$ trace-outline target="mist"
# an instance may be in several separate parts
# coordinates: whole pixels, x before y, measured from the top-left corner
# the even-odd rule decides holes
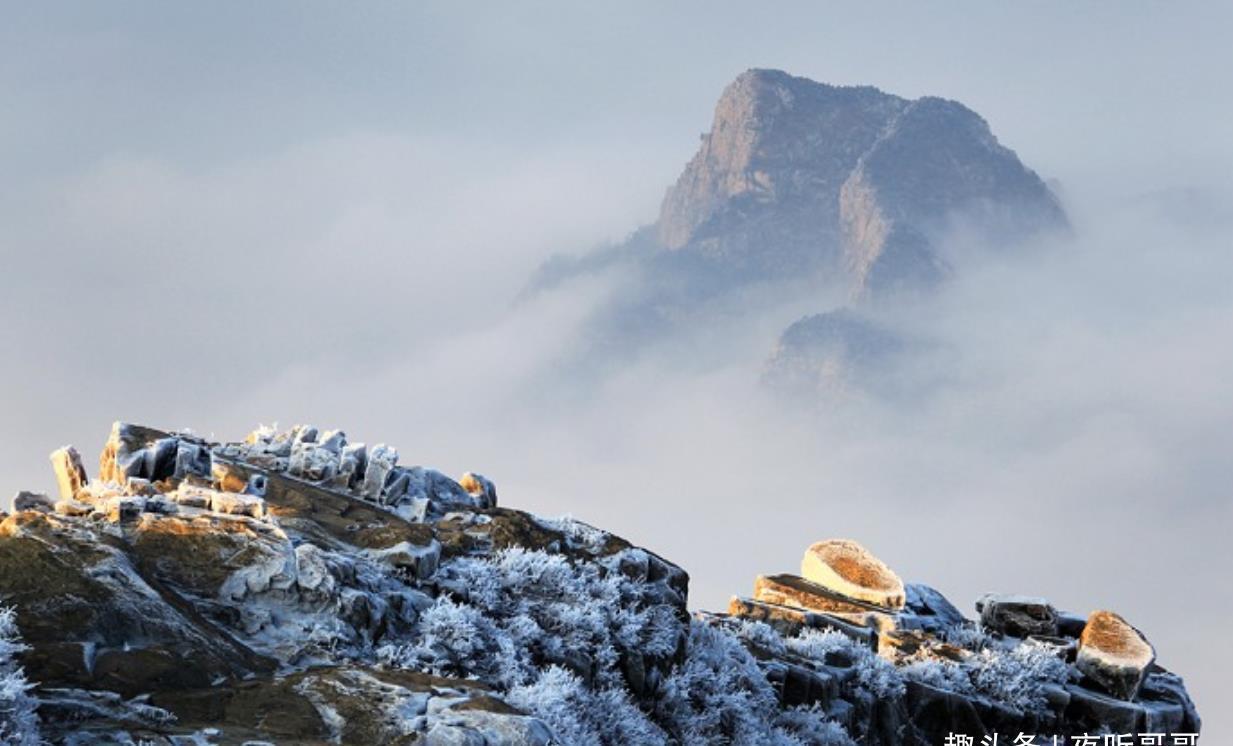
[[[1132,14],[1116,22],[1136,33],[1099,37],[1108,15],[1093,9],[1074,19],[1060,4],[1016,20],[1025,31],[998,38],[999,21],[975,13],[988,38],[956,49],[995,60],[989,73],[959,65],[911,34],[913,10],[873,31],[865,13],[848,13],[832,28],[817,16],[778,48],[771,24],[751,22],[745,45],[733,44],[735,9],[698,21],[718,34],[710,47],[686,34],[688,14],[669,11],[651,31],[620,15],[603,29],[569,15],[559,28],[504,32],[495,14],[468,25],[436,6],[403,20],[414,47],[398,65],[399,34],[386,31],[367,52],[339,56],[329,85],[274,63],[259,34],[241,35],[237,55],[259,73],[230,94],[217,69],[183,60],[178,79],[124,74],[177,52],[146,40],[103,66],[135,85],[74,104],[31,86],[6,126],[8,175],[0,184],[0,349],[7,350],[1,374],[0,501],[19,489],[53,490],[47,452],[71,441],[92,461],[116,418],[236,440],[261,422],[344,427],[352,440],[396,444],[403,461],[494,478],[504,505],[549,515],[569,514],[654,550],[691,572],[690,607],[721,609],[760,573],[794,571],[807,544],[830,536],[859,539],[907,579],[936,586],[965,612],[983,591],[1036,594],[1077,613],[1110,607],[1141,628],[1161,653],[1160,663],[1185,677],[1210,733],[1226,731],[1233,651],[1224,641],[1233,518],[1233,293],[1233,197],[1222,105],[1198,94],[1215,86],[1222,53],[1201,42],[1226,20]],[[935,352],[895,375],[927,383],[910,403],[860,395],[819,407],[788,404],[758,386],[761,365],[783,327],[801,315],[833,309],[837,297],[787,294],[734,322],[620,361],[582,389],[561,378],[561,362],[584,341],[587,319],[637,282],[620,271],[600,272],[519,301],[533,270],[553,253],[579,254],[654,221],[661,195],[692,151],[722,85],[742,68],[770,63],[823,81],[872,83],[896,93],[953,95],[986,116],[1001,139],[1059,185],[1075,236],[995,259],[965,261],[951,282],[923,303],[884,314],[886,324],[933,341]],[[151,27],[198,49],[207,39],[156,13],[131,27],[88,16],[66,25],[28,19],[19,54],[52,81]],[[275,47],[313,66],[330,20],[320,13]],[[1053,56],[994,54],[997,39],[1022,52],[1053,22],[1060,30]],[[906,40],[914,59],[856,54],[884,36]],[[683,47],[631,61],[624,49],[677,34]],[[1107,62],[1116,56],[1141,72],[1133,101],[1108,86],[1132,74]],[[344,23],[329,49],[359,49],[364,23]],[[91,40],[60,61],[34,42]],[[1200,38],[1183,50],[1160,40],[1189,22]],[[276,82],[287,86],[265,106],[281,130],[250,108]],[[133,112],[158,100],[167,114],[144,126]],[[561,28],[572,32],[558,58],[544,51]],[[474,52],[451,71],[450,40]],[[393,80],[359,85],[376,62]],[[925,26],[959,45],[944,17]],[[541,51],[492,73],[523,46]],[[207,125],[192,125],[204,104],[217,107]],[[597,60],[589,71],[568,66],[585,52]],[[65,123],[95,111],[95,130]],[[1133,54],[1155,50],[1155,68]]]

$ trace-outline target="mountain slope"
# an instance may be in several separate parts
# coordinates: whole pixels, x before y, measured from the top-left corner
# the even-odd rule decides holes
[[[484,743],[488,744],[725,743],[933,745],[949,731],[968,735],[1197,732],[1199,720],[1179,678],[1154,664],[1155,650],[1119,616],[1103,611],[1086,620],[1057,611],[1042,600],[990,595],[979,602],[980,622],[970,621],[931,587],[906,583],[854,541],[819,542],[807,549],[801,575],[758,576],[752,597],[737,596],[724,613],[687,612],[688,575],[674,564],[596,528],[568,519],[551,520],[496,506],[496,486],[475,473],[456,481],[427,468],[399,466],[393,448],[352,444],[341,431],[256,431],[243,442],[219,443],[117,422],[92,480],[71,447],[53,453],[60,498],[22,492],[11,515],[0,515],[0,607],[12,607],[22,643],[12,634],[10,611],[0,614],[0,742],[31,743],[38,737],[68,743]]]

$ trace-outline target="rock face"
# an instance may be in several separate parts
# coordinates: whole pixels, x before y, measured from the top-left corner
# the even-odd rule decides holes
[[[122,423],[113,428],[93,481],[72,457],[52,460],[74,491],[60,500],[26,498],[0,524],[0,741],[18,743],[380,743],[556,744],[561,743],[694,743],[937,744],[946,734],[1198,732],[1199,721],[1180,679],[1154,664],[1150,646],[1116,615],[1096,613],[1085,624],[1059,612],[1058,638],[1018,638],[1029,629],[1004,623],[996,635],[985,635],[935,590],[908,583],[854,541],[825,541],[809,547],[800,575],[759,576],[752,598],[734,598],[726,613],[687,612],[688,575],[674,564],[594,527],[568,519],[545,519],[497,506],[494,482],[472,472],[457,482],[432,469],[399,466],[395,448],[352,444],[341,431],[259,429],[243,441],[224,443]]]
[[[898,367],[920,351],[920,346],[852,309],[843,308],[828,312],[807,316],[793,323],[783,332],[764,366],[762,382],[774,390],[802,399],[820,397],[836,400],[872,393],[889,397],[905,392],[894,374]]]
[[[928,97],[911,101],[868,87],[835,87],[773,70],[749,70],[728,86],[716,107],[714,121],[699,150],[664,199],[657,226],[660,243],[669,250],[699,253],[762,278],[812,272],[845,273],[858,296],[932,285],[945,275],[949,267],[936,240],[957,224],[1003,246],[1067,224],[1063,211],[1042,180],[997,141],[982,118],[957,102]]]

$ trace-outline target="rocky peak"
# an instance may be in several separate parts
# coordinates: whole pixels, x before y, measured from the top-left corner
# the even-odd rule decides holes
[[[1039,177],[1021,164],[1013,152],[999,144],[982,118],[957,102],[929,97],[911,101],[868,87],[832,86],[773,70],[749,70],[727,86],[716,107],[712,130],[703,136],[701,146],[663,201],[657,228],[660,243],[669,250],[691,250],[758,277],[780,277],[803,271],[820,271],[848,278],[856,295],[904,286],[933,284],[946,274],[946,264],[936,240],[949,221],[961,216],[978,225],[981,237],[997,236],[1001,243],[1013,243],[1037,231],[1065,225],[1064,213]]]
[[[818,83],[773,70],[749,70],[728,86],[719,100],[710,132],[704,135],[700,149],[664,199],[658,223],[659,240],[670,250],[693,246],[737,261],[758,258],[741,256],[756,237],[791,244],[781,248],[764,241],[763,250],[773,254],[806,253],[824,255],[835,250],[838,192],[857,159],[877,138],[888,120],[907,103],[870,87],[838,87]]]

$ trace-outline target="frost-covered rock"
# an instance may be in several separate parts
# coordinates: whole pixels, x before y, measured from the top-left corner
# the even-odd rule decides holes
[[[352,446],[341,432],[302,425],[286,430],[261,427],[242,442],[218,443],[133,425],[118,425],[100,459],[102,478],[78,484],[54,511],[24,510],[0,518],[0,603],[18,608],[25,650],[0,628],[0,743],[14,741],[13,718],[29,725],[35,703],[12,662],[16,651],[35,690],[44,736],[53,742],[170,744],[227,742],[456,743],[476,744],[743,743],[896,746],[934,746],[951,730],[979,736],[1015,730],[1065,735],[1100,730],[1198,731],[1198,716],[1179,678],[1154,666],[1142,667],[1141,695],[1122,701],[1103,692],[1130,690],[1092,665],[1071,666],[1075,639],[989,634],[928,586],[908,585],[855,544],[830,542],[810,548],[805,577],[782,574],[758,577],[754,598],[735,598],[727,614],[688,613],[688,574],[665,559],[574,518],[543,518],[497,506],[491,481],[472,473],[457,481],[431,468],[399,466],[393,448]],[[1090,622],[1079,653],[1093,659],[1112,650]],[[1068,614],[1059,633],[1076,632]]]
[[[376,444],[368,454],[367,466],[361,488],[361,494],[371,500],[380,501],[388,479],[398,460],[398,454],[396,449],[384,444]]]

